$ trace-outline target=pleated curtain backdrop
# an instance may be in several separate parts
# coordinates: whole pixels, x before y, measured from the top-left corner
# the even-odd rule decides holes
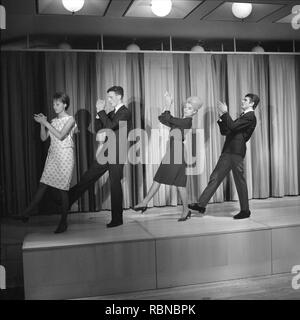
[[[39,128],[33,124],[33,113],[46,112],[45,107],[45,83],[44,54],[40,53],[33,53],[29,55],[25,53],[1,53],[0,122],[1,120],[0,131],[0,191],[1,216],[19,212],[28,204],[37,187],[45,157],[43,157],[43,145],[39,138]]]
[[[221,75],[223,60],[222,56],[213,56],[209,54],[205,55],[190,55],[190,71],[191,95],[200,97],[203,101],[203,105],[197,115],[193,123],[193,127],[199,129],[203,132],[202,139],[196,144],[199,151],[197,156],[201,158],[204,165],[201,168],[198,175],[192,176],[190,178],[191,197],[190,201],[195,203],[206,186],[213,169],[216,164],[221,153],[221,149],[224,138],[220,135],[217,123],[218,116],[217,109],[217,101],[222,99],[225,103],[225,93],[221,92],[224,87],[224,74]],[[224,200],[224,186],[222,184],[210,201],[216,202],[220,202]]]
[[[255,198],[265,198],[269,197],[269,153],[264,151],[269,150],[268,127],[269,129],[268,108],[268,66],[265,62],[265,56],[260,56],[241,55],[237,56],[228,56],[228,78],[229,112],[234,118],[238,117],[241,112],[240,107],[242,98],[248,93],[256,93],[260,98],[260,102],[255,112],[257,119],[257,126],[251,139],[247,144],[247,151],[245,159],[245,173],[247,181],[249,195]],[[237,192],[233,180],[232,173],[230,176],[230,198],[234,199],[238,199]]]
[[[76,164],[72,184],[76,183],[94,159],[97,146],[94,122],[96,111],[95,107],[97,98],[105,98],[106,90],[113,85],[121,85],[125,92],[124,103],[131,109],[133,128],[147,131],[147,139],[135,142],[142,147],[141,154],[147,164],[126,164],[124,168],[123,190],[124,194],[124,208],[130,208],[143,198],[151,186],[153,178],[166,149],[168,130],[157,119],[163,108],[164,94],[167,90],[175,98],[171,112],[178,117],[183,116],[182,104],[188,96],[197,95],[203,100],[203,106],[193,120],[193,137],[191,145],[187,144],[189,156],[198,159],[193,169],[196,174],[188,176],[188,186],[189,201],[196,201],[206,186],[210,175],[220,155],[224,139],[220,134],[217,124],[217,100],[227,102],[231,116],[235,118],[239,115],[241,100],[246,93],[253,92],[260,96],[261,101],[256,111],[257,127],[251,139],[247,144],[247,154],[245,160],[245,172],[249,189],[249,198],[266,198],[274,196],[299,195],[299,145],[300,63],[299,56],[285,55],[235,55],[147,53],[25,52],[1,52],[1,142],[0,166],[1,216],[20,213],[29,202],[35,192],[43,169],[49,143],[42,143],[39,139],[39,125],[33,121],[33,114],[42,112],[52,119],[55,115],[52,108],[52,95],[57,91],[66,91],[72,101],[68,112],[75,117],[78,127],[75,137],[76,145]],[[72,211],[98,211],[110,208],[110,196],[109,181],[107,173],[72,207]],[[181,203],[175,187],[163,185],[149,206],[177,205]],[[237,194],[230,174],[210,201],[221,202],[225,200],[237,200]],[[136,139],[133,133],[130,138]]]
[[[299,193],[298,184],[298,167],[299,159],[297,153],[297,148],[299,143],[298,139],[298,130],[299,122],[297,122],[297,105],[299,107],[299,101],[296,101],[296,91],[299,91],[299,86],[296,90],[296,77],[295,58],[290,56],[270,56],[269,60],[270,76],[270,146],[271,168],[271,194],[278,197],[286,195],[294,195]]]

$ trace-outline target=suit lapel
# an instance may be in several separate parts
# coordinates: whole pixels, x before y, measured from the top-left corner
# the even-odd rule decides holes
[[[116,111],[118,112],[113,112],[113,116],[111,117],[113,117],[119,113],[119,111],[125,107],[125,105],[123,105]]]

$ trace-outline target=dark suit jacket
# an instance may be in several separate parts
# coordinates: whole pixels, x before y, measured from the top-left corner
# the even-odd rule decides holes
[[[219,126],[221,134],[226,136],[225,143],[223,147],[222,153],[229,153],[241,155],[243,157],[245,157],[246,151],[246,143],[250,138],[256,126],[257,121],[254,112],[250,111],[241,116],[233,121],[228,112],[222,115],[221,118],[222,121],[218,121]]]
[[[108,114],[103,110],[98,113],[99,119],[95,119],[95,127],[96,131],[103,129],[110,129],[114,131],[116,139],[116,143],[115,148],[117,160],[117,163],[124,163],[127,158],[128,146],[128,142],[127,138],[128,132],[131,128],[131,113],[125,105],[121,106],[115,114],[113,111]],[[106,141],[108,141],[108,137],[106,137]],[[105,153],[107,156],[107,148]],[[125,131],[126,126],[127,126],[127,130]]]

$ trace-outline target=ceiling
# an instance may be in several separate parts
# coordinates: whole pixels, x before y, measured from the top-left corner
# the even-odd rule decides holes
[[[234,17],[231,11],[232,2],[208,0],[204,1],[198,0],[172,0],[173,6],[171,13],[166,17],[162,18],[156,17],[151,11],[150,0],[86,0],[83,9],[73,15],[64,8],[60,0],[1,0],[6,9],[7,17],[6,30],[1,30],[2,43],[30,34],[30,36],[39,34],[69,36],[113,36],[133,38],[151,37],[164,38],[171,36],[175,38],[190,39],[228,39],[269,40],[300,40],[300,29],[296,30],[292,28],[291,23],[293,6],[300,5],[300,1],[281,0],[277,1],[260,0],[246,1],[253,3],[253,9],[251,15],[242,21]]]

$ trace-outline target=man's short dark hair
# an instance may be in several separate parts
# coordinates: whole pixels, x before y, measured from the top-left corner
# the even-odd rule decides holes
[[[124,91],[122,87],[120,86],[114,86],[110,88],[107,91],[107,93],[111,92],[115,92],[116,95],[120,95],[121,97],[121,99],[123,99],[124,93]]]
[[[252,93],[248,93],[245,97],[249,97],[251,101],[251,102],[255,103],[253,105],[253,109],[255,109],[260,101],[260,99],[257,95]]]
[[[66,105],[65,111],[66,110],[69,108],[70,103],[70,99],[68,95],[66,93],[62,92],[56,92],[53,96],[53,100],[60,100],[63,104],[67,104]]]

